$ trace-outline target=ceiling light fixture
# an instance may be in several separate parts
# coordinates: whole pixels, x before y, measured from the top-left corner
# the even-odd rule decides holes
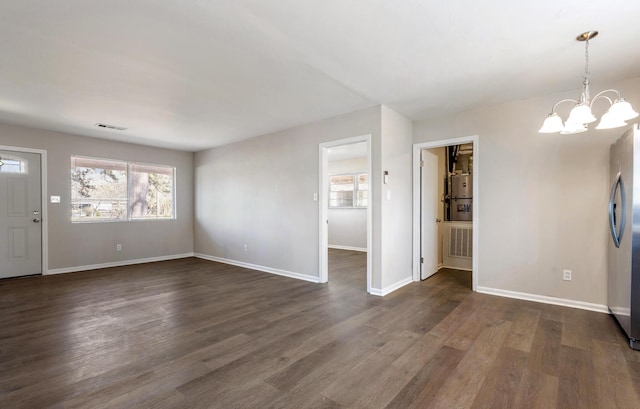
[[[599,99],[603,99],[609,102],[609,109],[602,117],[595,129],[610,129],[627,125],[626,121],[637,117],[639,114],[633,110],[632,105],[622,98],[620,92],[614,89],[608,89],[597,93],[593,99],[590,98],[589,47],[589,41],[598,35],[598,31],[587,31],[577,36],[576,40],[585,42],[585,67],[582,92],[579,100],[564,99],[556,103],[540,129],[538,133],[552,133],[571,134],[584,132],[588,130],[588,124],[598,120],[592,113],[592,108],[595,101]],[[564,124],[556,112],[556,107],[565,102],[572,102],[574,106]]]

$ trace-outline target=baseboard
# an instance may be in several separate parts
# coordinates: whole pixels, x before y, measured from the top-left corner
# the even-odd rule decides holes
[[[414,277],[410,276],[393,284],[382,289],[371,288],[369,294],[377,296],[385,296],[395,291],[404,286],[413,282],[413,278]]]
[[[604,305],[574,300],[553,297],[527,293],[477,286],[477,292],[485,294],[500,296],[504,297],[549,304],[569,307],[586,310],[604,313],[609,313],[608,307]]]
[[[139,264],[162,261],[165,261],[190,257],[194,257],[194,253],[185,253],[173,255],[163,256],[141,259],[125,260],[113,262],[88,265],[69,267],[65,268],[51,269],[47,271],[46,275],[50,275],[67,273],[91,270]]]
[[[442,266],[438,269],[445,268],[458,270],[467,271],[472,271],[472,269],[467,268],[457,267],[441,265]]]
[[[343,250],[356,251],[363,252],[367,252],[367,249],[365,248],[355,247],[336,245],[330,245],[332,244],[328,245],[328,248],[335,249]]]
[[[253,264],[209,255],[198,253],[194,253],[195,257],[207,260],[241,267],[287,277],[298,279],[315,283],[320,283],[319,277],[284,270],[263,266]]]

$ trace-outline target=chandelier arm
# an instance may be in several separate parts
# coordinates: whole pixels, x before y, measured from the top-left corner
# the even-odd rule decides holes
[[[555,113],[556,111],[556,107],[561,104],[565,102],[571,102],[575,104],[576,104],[580,103],[576,100],[572,99],[563,99],[554,104],[552,109],[552,113]]]
[[[620,92],[614,89],[607,89],[602,91],[601,91],[595,95],[593,99],[591,100],[590,107],[592,106],[596,99],[602,96],[608,99],[611,105],[613,105],[613,101],[609,98],[603,95],[604,94],[608,92],[616,93],[617,97],[616,99],[620,99],[622,97],[621,96]]]

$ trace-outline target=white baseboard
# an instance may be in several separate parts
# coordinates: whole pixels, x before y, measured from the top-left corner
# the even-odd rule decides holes
[[[457,270],[468,271],[472,271],[472,269],[468,268],[466,268],[450,266],[440,265],[442,266],[438,269],[445,268]]]
[[[492,295],[500,296],[504,297],[537,302],[548,304],[563,306],[592,311],[604,313],[609,313],[608,307],[604,305],[574,300],[553,297],[527,293],[477,286],[477,292]]]
[[[370,293],[371,295],[380,296],[385,296],[395,291],[404,286],[413,282],[413,278],[414,277],[410,276],[393,284],[382,289],[371,288]]]
[[[328,248],[335,249],[346,250],[363,252],[367,252],[367,250],[366,248],[354,247],[338,245],[334,245],[330,244],[329,243]]]
[[[223,263],[246,268],[287,277],[298,279],[315,283],[320,283],[319,277],[284,270],[263,266],[248,263],[224,258],[197,253],[194,253],[195,257],[211,261]]]
[[[125,260],[113,262],[88,265],[69,267],[65,268],[51,269],[47,271],[46,275],[50,275],[67,273],[91,270],[139,264],[185,258],[194,256],[194,253],[184,253],[180,254],[139,259],[129,260]]]

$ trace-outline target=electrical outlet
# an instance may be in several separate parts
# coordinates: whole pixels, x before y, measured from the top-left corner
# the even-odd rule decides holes
[[[122,249],[122,244],[118,243],[117,245],[116,243],[116,251],[121,251]]]
[[[248,248],[247,244],[244,244],[244,252],[248,252]]]
[[[570,270],[563,270],[563,280],[567,281],[571,281],[572,279],[572,271]]]

